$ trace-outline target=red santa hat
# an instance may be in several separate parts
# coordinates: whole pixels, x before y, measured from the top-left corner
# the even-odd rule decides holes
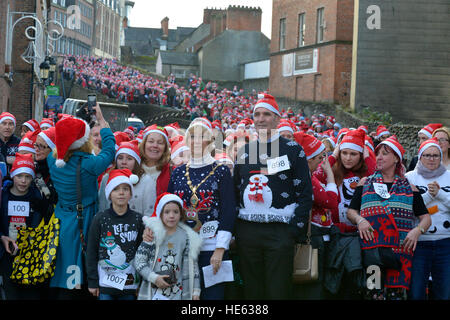
[[[132,156],[137,162],[139,164],[141,163],[141,159],[139,149],[138,142],[137,140],[133,140],[131,141],[127,141],[121,142],[116,152],[115,159],[116,161],[119,154],[126,154]]]
[[[333,126],[335,122],[336,122],[335,117],[331,116],[328,116],[326,123],[332,126]]]
[[[323,143],[319,140],[313,136],[307,134],[303,132],[298,132],[294,133],[294,138],[297,143],[302,146],[308,160],[318,155],[325,150],[325,147]]]
[[[366,135],[365,138],[365,145],[369,147],[372,151],[374,151],[374,147],[372,139],[371,140],[370,136]]]
[[[134,175],[129,169],[114,169],[109,172],[109,175],[105,190],[105,195],[108,200],[111,193],[115,188],[121,184],[128,184],[131,189],[132,194],[133,192],[133,185],[137,183],[139,180],[138,176]]]
[[[212,133],[212,125],[210,121],[206,118],[202,117],[201,118],[197,118],[192,121],[188,128],[188,131],[193,127],[198,125],[208,130],[208,132]]]
[[[278,132],[280,133],[283,131],[288,131],[294,134],[296,128],[288,121],[283,119],[281,119],[279,124],[277,127]]]
[[[386,127],[382,125],[380,125],[377,127],[376,134],[376,139],[381,139],[379,138],[385,135],[390,135],[390,133]]]
[[[367,135],[368,133],[368,127],[364,125],[362,125],[357,128],[360,129],[364,130]]]
[[[170,139],[171,149],[171,158],[172,160],[181,152],[190,150],[190,148],[186,146],[186,145],[184,141],[184,137],[180,135],[177,136]]]
[[[53,119],[47,118],[43,118],[41,122],[40,121],[40,126],[41,130],[45,130],[46,129],[54,126],[54,122]]]
[[[397,139],[397,138],[394,134],[383,141],[376,147],[375,152],[377,152],[378,148],[382,145],[386,145],[388,146],[399,156],[400,160],[401,161],[405,152],[404,148],[402,146]]]
[[[174,132],[172,133],[174,134],[179,134],[178,129],[179,131],[180,127],[178,123],[179,122],[174,122],[176,123],[171,123],[163,127],[169,132],[170,131]]]
[[[183,209],[183,201],[180,197],[175,194],[164,192],[157,197],[155,204],[154,211],[152,215],[152,217],[160,217],[160,216],[165,205],[169,203],[170,202],[174,202],[178,203]]]
[[[418,155],[419,159],[425,150],[431,147],[435,147],[438,148],[439,151],[442,159],[443,155],[442,150],[440,146],[436,137],[434,137],[432,138],[427,140],[422,143],[419,148],[419,152]]]
[[[119,146],[122,142],[126,142],[131,141],[131,140],[128,134],[124,132],[118,131],[117,130],[114,134],[115,142],[116,140],[115,148],[116,152],[118,150]]]
[[[232,159],[225,153],[217,153],[215,156],[215,160],[217,160],[217,162],[225,164],[232,164],[234,167],[234,163]]]
[[[56,144],[56,137],[55,133],[56,131],[55,127],[51,127],[41,132],[37,135],[39,136],[45,141],[50,148],[50,149],[54,149],[56,147],[55,142]]]
[[[22,124],[24,125],[22,126],[26,126],[28,128],[33,132],[39,129],[40,131],[40,125],[35,119],[31,119]]]
[[[340,129],[337,136],[337,140],[339,141],[340,137],[343,135],[347,134],[350,130],[347,128],[344,128]]]
[[[264,108],[272,112],[281,117],[281,116],[278,105],[275,100],[275,99],[272,95],[265,93],[257,94],[259,99],[256,103],[253,109],[253,113],[259,108]]]
[[[0,114],[0,123],[1,123],[6,120],[10,120],[13,121],[15,127],[16,125],[16,119],[13,114],[12,114],[8,112],[4,112]]]
[[[427,137],[429,140],[432,136],[433,132],[437,129],[442,127],[443,125],[439,123],[430,123],[419,131],[418,133],[421,133],[427,136]]]
[[[361,129],[355,129],[357,130],[352,130],[346,133],[340,144],[340,150],[345,149],[349,149],[357,151],[363,153],[364,149],[365,141],[365,132]]]
[[[144,130],[140,130],[136,138],[136,140],[139,142],[137,143],[141,143],[143,139],[143,134]]]
[[[10,176],[12,178],[17,175],[22,173],[26,173],[31,175],[34,179],[35,175],[35,167],[32,155],[30,154],[24,154],[16,153],[15,158],[15,160],[11,169]]]
[[[57,158],[55,165],[59,168],[65,167],[66,162],[63,160],[68,150],[73,150],[78,149],[84,145],[88,141],[90,132],[90,128],[88,124],[84,120],[73,117],[69,117],[61,119],[57,122],[55,127]]]
[[[123,132],[127,134],[130,140],[133,140],[134,138],[134,127],[130,126],[123,131]]]
[[[35,154],[36,152],[34,145],[36,141],[37,136],[40,131],[30,131],[26,133],[22,139],[19,144],[18,151],[26,151]]]
[[[161,127],[156,124],[153,124],[145,129],[143,133],[143,140],[151,133],[156,133],[161,134],[164,138],[167,144],[170,145],[170,144],[167,131],[164,127]]]
[[[337,147],[336,146],[337,140],[337,138],[333,136],[330,136],[325,139],[325,140],[329,141],[333,148]]]

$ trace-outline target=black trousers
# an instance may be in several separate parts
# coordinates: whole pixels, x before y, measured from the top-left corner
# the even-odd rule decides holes
[[[256,223],[237,219],[235,229],[237,250],[240,258],[240,270],[242,275],[245,299],[260,300],[292,299],[292,280],[294,249],[294,239],[288,229],[289,225],[282,223]]]

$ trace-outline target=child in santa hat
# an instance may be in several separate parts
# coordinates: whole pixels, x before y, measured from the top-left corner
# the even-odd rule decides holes
[[[186,218],[186,214],[183,208],[183,201],[177,195],[169,193],[163,193],[157,199],[153,216],[143,218],[144,224],[153,231],[154,237],[151,242],[142,242],[137,251],[134,261],[134,266],[143,279],[139,292],[138,300],[199,300],[200,294],[200,278],[198,264],[198,257],[202,241],[200,236],[183,222]]]
[[[140,281],[138,274],[132,264],[137,249],[141,243],[144,227],[141,218],[141,214],[129,208],[129,202],[133,194],[133,183],[138,178],[128,169],[115,169],[110,172],[104,195],[111,201],[111,208],[96,214],[89,229],[89,238],[86,261],[89,292],[101,300],[135,300],[135,293]]]
[[[31,154],[20,154],[18,153],[13,164],[10,174],[13,181],[3,188],[2,194],[0,214],[0,236],[3,244],[0,250],[0,260],[2,261],[1,272],[3,279],[3,286],[5,290],[7,300],[34,299],[39,299],[42,294],[42,289],[32,285],[28,285],[24,286],[13,283],[10,278],[12,271],[13,260],[19,249],[17,241],[19,228],[33,227],[34,228],[38,226],[42,218],[41,204],[42,200],[41,194],[32,182],[35,177],[35,168],[32,156]]]

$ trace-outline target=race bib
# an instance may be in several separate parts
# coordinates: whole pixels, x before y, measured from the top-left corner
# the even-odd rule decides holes
[[[377,183],[373,183],[375,192],[381,197],[384,199],[388,199],[390,198],[390,194],[389,193],[386,185],[384,184]]]
[[[218,228],[219,222],[217,221],[210,221],[202,225],[202,227],[200,231],[200,237],[204,239],[214,237]]]
[[[100,286],[108,287],[112,287],[117,289],[122,291],[124,287],[127,279],[127,274],[122,272],[115,272],[113,273],[104,271],[102,268],[99,268],[99,277],[100,281],[99,282]]]
[[[281,157],[277,157],[273,159],[268,159],[267,162],[268,174],[271,175],[282,171],[289,170],[290,168],[289,161],[287,155],[285,155]]]
[[[8,204],[8,216],[13,216],[18,217],[16,216],[24,217],[28,217],[29,215],[30,207],[29,202],[21,201],[9,201]]]

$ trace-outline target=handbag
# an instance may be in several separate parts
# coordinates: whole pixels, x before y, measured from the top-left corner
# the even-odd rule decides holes
[[[293,282],[299,284],[317,281],[319,276],[318,267],[318,249],[312,247],[311,242],[311,213],[310,211],[309,223],[307,233],[307,237],[306,244],[296,244],[295,247],[294,261],[293,276]]]
[[[56,253],[59,241],[59,219],[53,214],[48,223],[44,225],[44,217],[36,228],[29,227],[19,229],[17,241],[18,249],[18,253],[13,260],[12,273],[10,277],[13,282],[24,285],[34,285],[43,283],[54,275],[54,271],[56,259]]]

